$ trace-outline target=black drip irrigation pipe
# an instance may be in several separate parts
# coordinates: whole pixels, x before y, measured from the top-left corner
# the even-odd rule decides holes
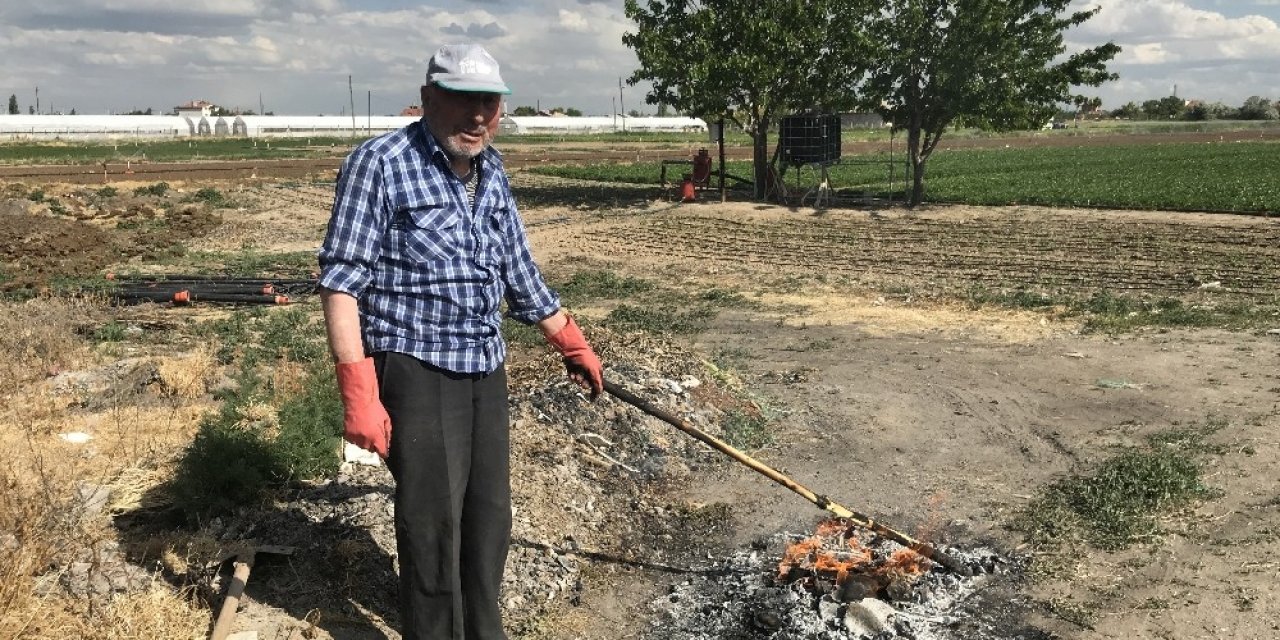
[[[231,304],[261,304],[282,305],[291,302],[290,297],[316,293],[317,279],[284,279],[207,276],[123,277],[107,276],[119,286],[111,292],[112,297],[121,304],[135,304],[147,302],[183,305],[199,302]]]

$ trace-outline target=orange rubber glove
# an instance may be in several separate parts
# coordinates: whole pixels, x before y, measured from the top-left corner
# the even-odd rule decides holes
[[[601,362],[589,345],[572,316],[567,316],[567,324],[555,334],[546,339],[560,352],[564,359],[564,363],[571,379],[590,391],[591,398],[595,399],[603,391],[603,378]]]
[[[367,357],[360,361],[336,364],[336,371],[338,384],[344,408],[344,438],[357,446],[376,453],[383,458],[387,458],[390,440],[391,424],[389,416],[380,400],[378,382],[372,358]]]

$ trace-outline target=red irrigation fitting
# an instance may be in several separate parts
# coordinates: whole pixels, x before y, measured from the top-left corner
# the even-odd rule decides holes
[[[172,300],[175,304],[188,304],[191,300],[191,296],[189,290],[184,289],[174,293]]]

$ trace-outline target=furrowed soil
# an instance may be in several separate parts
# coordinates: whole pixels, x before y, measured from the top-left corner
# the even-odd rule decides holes
[[[1244,331],[1209,328],[1148,329],[1113,335],[1082,331],[1082,320],[1055,307],[1022,309],[970,303],[981,293],[1028,291],[1056,298],[1085,298],[1098,291],[1180,299],[1202,305],[1274,304],[1280,285],[1280,221],[1261,217],[1033,208],[800,209],[740,202],[672,203],[647,190],[515,173],[513,180],[532,247],[548,278],[559,283],[587,269],[649,281],[680,295],[654,307],[659,331],[713,293],[739,302],[718,307],[701,329],[659,343],[601,333],[608,370],[619,378],[636,369],[673,372],[704,359],[717,368],[694,371],[704,382],[722,375],[768,411],[769,433],[751,453],[820,494],[907,532],[961,548],[991,545],[1013,559],[1033,554],[1012,519],[1054,480],[1087,471],[1152,434],[1215,423],[1204,479],[1216,493],[1160,520],[1160,528],[1126,551],[1087,550],[1049,575],[1006,582],[980,596],[1024,638],[1280,638],[1280,490],[1280,316]],[[681,472],[655,484],[611,468],[636,497],[580,532],[572,519],[592,509],[597,494],[560,495],[564,461],[609,467],[607,449],[557,448],[539,431],[528,431],[514,443],[518,528],[519,556],[537,554],[543,540],[578,551],[546,555],[572,571],[569,588],[530,592],[531,574],[514,578],[521,600],[503,603],[521,638],[646,638],[668,588],[706,565],[777,534],[811,532],[823,514],[811,504],[742,466],[682,449],[675,431],[656,442]],[[290,594],[261,591],[245,605],[236,629],[273,637],[395,638],[389,558],[362,579],[357,558],[388,546],[389,522],[369,496],[351,495],[337,502],[358,503],[370,533],[341,529],[344,543],[329,555],[256,570],[253,580]],[[41,287],[52,278],[159,263],[148,256],[167,244],[139,241],[137,220],[166,219],[171,210],[140,197],[60,216],[22,196],[4,211],[0,267],[13,287]],[[182,251],[292,253],[317,248],[327,219],[332,184],[253,180],[175,183],[183,194],[212,184],[227,194],[234,208],[188,208],[166,224]],[[360,614],[331,627],[300,603],[299,593],[349,592],[356,580]],[[602,399],[571,432],[620,443],[628,407]],[[629,301],[626,295],[585,302],[573,310],[591,327]],[[518,421],[516,429],[556,431],[557,417],[533,413]],[[80,187],[48,184],[47,195],[64,198]],[[155,309],[163,323],[195,309]],[[512,393],[540,398],[545,379]],[[343,510],[316,502],[300,511]]]

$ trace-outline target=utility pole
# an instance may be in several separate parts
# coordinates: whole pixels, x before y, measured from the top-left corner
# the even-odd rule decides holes
[[[356,133],[356,117],[354,101],[354,97],[352,83],[352,76],[348,75],[349,95],[351,108],[352,128],[352,137],[354,137]]]
[[[265,115],[265,109],[263,103],[262,95],[260,91],[259,96],[259,110],[258,115],[261,116]]]
[[[612,107],[613,113],[613,128],[616,133],[617,130],[617,121],[618,117],[617,106],[617,98],[611,98]]]
[[[35,88],[36,114],[40,114],[39,91],[38,85]]]
[[[366,134],[371,136],[371,90],[367,90],[367,121]]]
[[[619,77],[619,103],[620,109],[623,113],[623,128],[624,133],[626,129],[625,110],[625,106],[623,98],[623,86],[622,79],[623,78]]]

